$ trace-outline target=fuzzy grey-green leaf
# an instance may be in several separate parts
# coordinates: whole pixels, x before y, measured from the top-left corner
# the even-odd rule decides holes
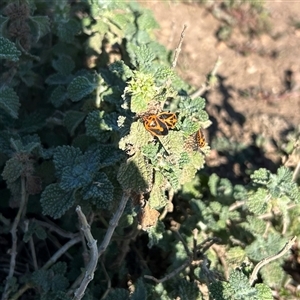
[[[16,93],[13,89],[9,87],[5,87],[5,88],[0,89],[0,107],[13,118],[17,119],[18,117],[18,110],[20,106],[19,99],[18,95]]]
[[[48,215],[54,218],[55,219],[60,218],[74,203],[75,199],[74,199],[72,191],[71,192],[67,191],[67,192],[60,188],[59,184],[55,183],[56,184],[51,184],[46,187],[41,196],[40,200],[43,212],[44,215]]]
[[[16,48],[15,44],[6,38],[2,37],[0,37],[0,59],[7,59],[15,62],[19,60],[19,56],[21,56],[21,52]]]
[[[67,89],[69,95],[72,101],[75,102],[79,101],[84,97],[93,92],[97,86],[96,85],[95,83],[91,83],[85,76],[78,76],[72,80]]]

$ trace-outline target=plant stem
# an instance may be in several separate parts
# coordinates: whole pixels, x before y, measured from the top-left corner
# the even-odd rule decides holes
[[[292,246],[295,242],[297,237],[295,235],[291,240],[286,243],[282,250],[281,250],[276,254],[268,257],[259,262],[255,267],[250,277],[251,278],[249,280],[251,287],[257,278],[257,275],[260,269],[265,265],[271,262],[272,261],[277,259],[281,257],[287,252],[289,251]]]
[[[110,220],[108,229],[107,230],[104,239],[98,249],[98,259],[103,254],[108,246],[114,231],[123,213],[128,200],[130,195],[129,192],[127,193],[124,192],[120,203],[118,209],[115,213],[111,220]]]
[[[16,262],[17,250],[17,228],[26,205],[27,194],[26,191],[26,186],[25,177],[21,176],[21,197],[20,206],[17,214],[14,220],[11,230],[12,241],[11,256],[9,273],[6,279],[6,282],[4,290],[2,297],[2,300],[7,300],[10,292],[9,288],[10,282],[11,281],[9,280],[13,278]]]
[[[88,223],[86,218],[82,211],[80,206],[79,205],[76,207],[76,211],[78,215],[79,220],[81,224],[81,230],[82,230],[87,241],[87,245],[88,245],[91,251],[90,252],[90,260],[86,268],[84,277],[83,278],[79,287],[75,292],[74,295],[73,300],[81,300],[84,295],[84,293],[89,283],[93,279],[95,270],[97,265],[98,259],[97,241],[94,239],[91,233],[90,226]]]

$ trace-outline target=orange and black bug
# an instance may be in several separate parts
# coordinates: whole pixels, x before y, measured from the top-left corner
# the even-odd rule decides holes
[[[158,114],[157,117],[165,122],[168,128],[168,129],[172,129],[176,127],[175,126],[177,122],[177,117],[175,113],[169,112],[162,112]]]
[[[199,148],[203,148],[206,144],[206,140],[203,132],[201,129],[199,129],[196,134],[196,141],[197,145]]]
[[[152,135],[157,136],[163,136],[168,134],[168,127],[164,120],[160,119],[157,115],[147,115],[142,118],[144,123],[144,125],[147,131],[149,131]]]

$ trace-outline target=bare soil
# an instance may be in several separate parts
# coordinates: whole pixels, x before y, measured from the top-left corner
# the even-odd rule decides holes
[[[171,1],[140,1],[143,6],[152,10],[161,28],[156,33],[157,40],[171,50],[175,50],[178,45],[183,26],[187,25],[181,50],[177,65],[177,70],[181,77],[197,89],[206,81],[206,76],[210,73],[219,56],[222,62],[217,71],[218,84],[203,95],[207,102],[207,109],[213,124],[208,129],[206,134],[213,150],[207,160],[208,167],[220,175],[245,181],[245,173],[247,169],[255,169],[261,167],[265,167],[273,171],[282,163],[284,158],[279,150],[285,141],[288,133],[298,127],[300,123],[300,29],[294,26],[296,20],[300,23],[300,1],[266,1],[265,5],[268,15],[269,29],[263,33],[251,37],[243,32],[243,27],[255,25],[255,21],[247,12],[240,16],[241,25],[234,28],[229,42],[224,42],[217,38],[217,33],[222,23],[222,17],[215,17],[209,9],[195,3],[175,3]],[[248,146],[237,154],[242,162],[237,162],[235,157],[229,157],[220,151],[214,150],[214,142],[221,138],[227,139],[232,144]]]

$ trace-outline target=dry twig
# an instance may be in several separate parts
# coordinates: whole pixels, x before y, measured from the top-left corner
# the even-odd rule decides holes
[[[12,225],[11,231],[12,241],[11,256],[9,273],[6,279],[6,282],[3,294],[2,295],[2,300],[4,300],[8,299],[10,291],[10,281],[13,277],[16,263],[17,249],[17,228],[19,224],[22,214],[23,214],[26,207],[26,204],[28,196],[26,192],[26,179],[22,175],[21,180],[21,193],[20,206],[17,214]]]
[[[76,209],[81,226],[81,230],[82,230],[87,241],[88,246],[90,249],[90,260],[87,266],[86,267],[85,274],[81,283],[77,290],[75,291],[74,295],[73,300],[81,300],[84,295],[84,293],[89,283],[93,279],[95,270],[97,265],[98,259],[97,242],[93,237],[90,230],[90,226],[87,222],[86,218],[82,211],[80,206],[78,205]],[[80,236],[78,240],[81,240]]]
[[[253,285],[257,278],[257,275],[260,269],[267,264],[281,257],[290,250],[290,249],[295,242],[297,237],[295,235],[291,240],[287,242],[285,246],[276,254],[268,257],[259,262],[255,267],[250,277],[249,282],[251,286]]]
[[[180,40],[178,45],[176,49],[175,48],[175,53],[174,58],[172,63],[172,67],[174,68],[176,67],[178,58],[181,51],[181,47],[183,42],[184,34],[185,31],[187,27],[188,26],[184,25],[183,30],[182,29]]]

